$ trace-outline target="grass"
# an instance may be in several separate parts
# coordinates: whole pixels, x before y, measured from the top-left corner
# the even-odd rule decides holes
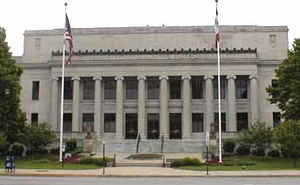
[[[267,157],[265,158],[261,157],[245,156],[235,156],[233,157],[227,157],[223,159],[224,161],[222,165],[212,164],[209,165],[209,170],[214,171],[232,171],[253,170],[300,170],[300,162],[298,159],[297,165],[298,166],[294,167],[293,160],[289,159],[281,158],[271,158]],[[180,169],[191,170],[202,171],[206,171],[206,165],[204,164],[200,166],[184,166],[180,167]]]
[[[39,156],[32,158],[33,157],[17,158],[16,161],[16,168],[19,169],[54,169],[73,170],[78,170],[93,169],[97,169],[101,168],[97,165],[93,164],[88,164],[70,163],[66,163],[64,164],[64,168],[62,168],[60,163],[58,161],[57,156],[49,155],[47,156]],[[5,159],[1,157],[0,161],[0,165],[4,167],[4,163]]]

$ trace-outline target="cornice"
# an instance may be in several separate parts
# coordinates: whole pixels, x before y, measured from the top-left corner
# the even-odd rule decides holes
[[[214,48],[209,49],[205,48],[201,49],[198,48],[194,49],[188,48],[190,49],[183,49],[185,48],[178,49],[174,48],[175,49],[161,49],[153,50],[155,49],[133,50],[131,49],[127,50],[121,49],[123,50],[116,50],[118,49],[113,50],[107,49],[109,50],[101,50],[103,49],[95,50],[97,49],[81,51],[83,50],[74,51],[72,55],[79,56],[88,56],[115,55],[171,55],[192,54],[217,54],[217,50]],[[252,49],[250,48],[246,49],[242,48],[239,49],[235,48],[227,48],[223,49],[220,49],[220,53],[223,54],[247,54],[251,53],[257,55],[257,48]],[[58,51],[52,51],[51,54],[53,56],[62,56],[63,54],[61,50],[56,50]],[[66,50],[66,55],[70,54]]]

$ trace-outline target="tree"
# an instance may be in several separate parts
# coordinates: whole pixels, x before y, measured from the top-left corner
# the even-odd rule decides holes
[[[51,129],[48,123],[41,123],[35,126],[29,125],[26,128],[26,135],[24,143],[25,144],[28,146],[33,153],[38,152],[46,146],[54,141],[56,137],[55,133]]]
[[[280,65],[278,69],[275,70],[276,78],[277,78],[276,83],[272,86],[268,86],[266,89],[267,93],[272,97],[268,100],[273,104],[276,104],[283,112],[283,116],[286,120],[291,119],[296,120],[300,120],[300,62],[300,39],[295,39],[292,50],[288,51],[288,58],[283,61]]]
[[[264,151],[267,147],[271,146],[270,145],[273,141],[273,132],[271,128],[267,127],[266,127],[264,123],[253,123],[249,129],[250,130],[243,130],[240,134],[238,138],[239,142],[243,145],[249,145],[253,148],[257,150],[262,150]]]
[[[275,140],[279,143],[282,151],[288,151],[288,157],[294,159],[294,165],[296,168],[296,162],[297,160],[300,156],[300,121],[291,120],[287,120],[278,126],[274,129]]]
[[[20,79],[22,72],[22,68],[16,64],[16,62],[13,58],[11,53],[9,52],[9,48],[7,42],[5,42],[6,36],[4,28],[0,28],[0,130],[3,131],[7,139],[10,144],[22,138],[21,136],[23,135],[26,123],[26,118],[25,113],[21,111],[20,104],[20,92],[21,90]]]

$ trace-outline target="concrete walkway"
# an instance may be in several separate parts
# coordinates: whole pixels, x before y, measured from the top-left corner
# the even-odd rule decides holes
[[[105,177],[207,177],[206,171],[194,171],[175,169],[170,168],[152,167],[110,167],[105,169]],[[0,175],[30,176],[67,176],[90,177],[103,177],[103,169],[91,170],[37,170],[21,169],[17,169],[16,172],[11,174],[6,172],[2,169],[0,172]],[[276,171],[209,171],[208,177],[300,177],[300,170],[278,170]]]

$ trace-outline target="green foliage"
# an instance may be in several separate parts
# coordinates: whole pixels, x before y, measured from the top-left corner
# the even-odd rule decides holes
[[[50,126],[46,123],[41,123],[36,126],[27,126],[26,129],[26,134],[25,139],[23,142],[29,147],[33,154],[34,153],[43,153],[42,149],[46,146],[54,141],[56,137],[54,132],[50,129]]]
[[[254,149],[251,153],[253,154],[251,155],[263,157],[265,156],[265,149],[263,148],[258,148]]]
[[[50,154],[54,155],[58,155],[59,153],[59,147],[55,147],[57,148],[51,148],[50,150]]]
[[[20,79],[22,72],[22,68],[16,64],[16,62],[9,51],[9,47],[6,41],[5,43],[6,35],[4,28],[0,28],[0,130],[4,132],[8,142],[11,144],[22,139],[24,135],[24,130],[26,123],[26,118],[25,113],[21,111],[20,104],[20,94],[21,90]]]
[[[300,121],[291,120],[287,120],[275,128],[274,132],[276,141],[279,143],[282,151],[287,151],[288,155],[288,157],[295,159],[295,164],[300,155]]]
[[[300,120],[300,62],[300,39],[295,39],[292,50],[288,51],[288,58],[283,61],[280,65],[275,71],[277,80],[275,85],[271,85],[266,88],[267,93],[272,96],[269,100],[272,104],[276,104],[283,112],[283,117],[287,120],[291,119],[294,120]]]
[[[279,151],[275,149],[276,150],[272,150],[268,152],[268,156],[271,157],[279,157],[280,155]]]
[[[77,148],[77,143],[76,139],[69,139],[71,140],[66,141],[66,152],[74,152]]]
[[[11,154],[17,156],[22,156],[22,154],[24,150],[23,146],[19,145],[14,145],[11,150]]]
[[[5,153],[7,152],[8,147],[8,143],[5,135],[3,134],[5,133],[0,132],[0,153],[4,154]]]
[[[104,158],[97,158],[87,157],[83,157],[85,158],[81,158],[79,162],[81,164],[92,164],[100,166],[104,166],[104,162],[108,163],[106,162],[110,162],[113,160],[110,158],[105,158],[105,161],[102,159]]]
[[[200,159],[194,158],[192,158],[186,157],[182,159],[178,159],[171,162],[171,167],[189,166],[200,166],[202,163],[198,160]]]
[[[236,153],[241,156],[245,155],[249,155],[250,153],[250,146],[248,145],[242,144],[237,148]]]
[[[273,141],[273,131],[271,128],[267,127],[266,127],[264,123],[255,123],[251,125],[251,127],[247,130],[245,130],[240,133],[238,137],[238,139],[240,143],[245,145],[249,145],[255,149],[260,149],[258,148],[264,149],[264,150],[268,148]]]
[[[223,146],[224,152],[231,153],[233,153],[235,148],[235,142],[232,140],[225,140]]]

